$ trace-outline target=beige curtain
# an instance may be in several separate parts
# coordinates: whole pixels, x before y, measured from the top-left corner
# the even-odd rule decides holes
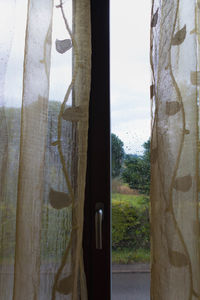
[[[83,213],[87,150],[88,110],[90,87],[90,63],[91,53],[90,30],[90,0],[61,1],[45,0],[0,0],[0,161],[0,300],[42,300],[87,299],[87,292],[82,253]],[[63,38],[55,37],[57,31]]]
[[[152,132],[151,155],[152,174],[151,191],[151,236],[152,240],[151,299],[156,300],[191,300],[200,299],[200,276],[199,193],[199,102],[199,95],[200,75],[199,64],[200,2],[192,0],[167,0],[161,1],[153,0],[151,26],[151,54],[152,76],[151,96],[152,104]]]

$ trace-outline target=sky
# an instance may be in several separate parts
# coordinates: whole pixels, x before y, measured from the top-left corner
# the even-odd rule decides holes
[[[111,53],[110,58],[111,66],[111,131],[117,135],[124,143],[124,148],[126,153],[133,153],[142,154],[143,149],[142,144],[150,137],[150,102],[149,97],[150,75],[149,52],[150,18],[151,0],[125,0],[122,5],[122,0],[110,0],[110,41]],[[14,27],[9,20],[9,3],[14,3],[14,0],[3,0],[0,2],[1,16],[5,18],[4,22],[9,30],[14,35],[6,76],[6,84],[5,93],[7,106],[17,106],[21,105],[22,82],[23,60],[23,53],[25,30],[26,9],[25,0],[17,0],[15,15],[10,15],[11,20],[15,21]],[[52,38],[53,42],[51,63],[50,94],[50,99],[55,100],[62,101],[71,79],[71,68],[72,50],[62,55],[55,51],[55,40],[69,38],[64,25],[59,9],[54,8],[53,33]],[[67,16],[70,24],[71,20],[71,0],[66,0],[65,4]],[[9,39],[5,35],[2,29],[0,35],[1,40]],[[7,44],[3,43],[0,47],[0,52],[6,50],[2,48]],[[8,16],[2,12],[8,11]],[[60,1],[56,0],[55,5]]]
[[[111,131],[117,135],[124,143],[124,148],[126,153],[133,153],[142,154],[143,149],[142,145],[150,136],[150,101],[149,97],[150,75],[149,50],[150,36],[150,22],[151,0],[142,0],[138,1],[132,0],[125,0],[122,5],[122,0],[111,0],[110,13],[110,24],[111,32],[110,36],[111,56],[110,55],[111,63]]]
[[[0,5],[0,17],[6,17],[0,23],[7,27],[9,34],[5,35],[5,30],[0,30],[0,56],[3,56],[7,49],[5,45],[10,43],[8,39],[12,37],[12,42],[8,64],[6,68],[5,96],[6,100],[6,106],[21,106],[22,88],[22,84],[23,80],[22,76],[23,72],[24,45],[27,9],[27,0],[1,0]],[[49,99],[59,101],[63,101],[68,85],[70,84],[72,71],[72,50],[67,51],[67,53],[63,54],[58,53],[55,48],[55,39],[62,40],[70,37],[69,36],[66,30],[60,10],[55,7],[59,2],[59,0],[55,0],[54,3],[53,23],[52,40],[51,63],[50,82],[50,88]],[[65,0],[66,14],[69,23],[71,23],[72,10],[71,1],[69,0]],[[1,41],[3,42],[1,46]]]

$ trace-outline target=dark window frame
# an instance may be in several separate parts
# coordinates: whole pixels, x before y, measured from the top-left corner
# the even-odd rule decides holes
[[[109,53],[109,0],[103,0],[99,1],[95,0],[91,0],[91,19],[92,41],[92,57],[91,86],[89,119],[88,148],[87,176],[85,198],[85,213],[83,238],[84,258],[85,269],[88,289],[88,296],[89,300],[111,299],[111,236],[110,231],[111,226],[110,189],[110,114],[110,86]],[[104,206],[103,233],[103,250],[97,250],[95,246],[95,207],[97,202],[102,202]]]

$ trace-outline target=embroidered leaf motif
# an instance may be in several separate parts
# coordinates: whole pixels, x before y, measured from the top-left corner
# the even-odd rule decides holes
[[[79,107],[73,107],[67,108],[64,112],[62,116],[63,119],[69,121],[79,121],[85,119],[85,115],[83,110],[82,108],[78,106]]]
[[[175,189],[179,191],[186,192],[192,187],[192,179],[191,175],[185,175],[187,176],[179,177],[175,180],[174,187]]]
[[[183,254],[179,252],[175,251],[173,251],[169,249],[168,252],[169,258],[171,265],[173,265],[175,267],[183,267],[187,265],[188,265],[188,260],[186,256],[186,255]]]
[[[186,34],[186,25],[184,25],[184,27],[176,33],[174,37],[173,36],[171,44],[174,45],[180,45],[185,40]]]
[[[56,288],[58,292],[62,294],[67,295],[71,293],[72,293],[73,283],[73,276],[71,275],[69,276],[64,278],[58,282],[57,288]]]
[[[69,206],[72,202],[68,194],[67,194],[63,192],[59,192],[52,189],[50,189],[49,198],[50,203],[53,208],[57,209],[61,209]]]
[[[184,133],[188,135],[189,133],[190,135],[190,130],[187,129],[186,128]]]
[[[157,25],[158,17],[158,10],[159,10],[158,8],[153,16],[151,23],[151,27],[155,27]]]
[[[56,42],[55,43],[57,52],[61,53],[62,54],[69,50],[72,46],[72,43],[70,39],[66,39],[64,40],[56,40]]]
[[[152,84],[150,87],[150,98],[152,99],[154,97],[155,93],[155,85]]]
[[[50,144],[53,146],[55,146],[59,144],[59,141],[55,141]]]
[[[180,110],[180,106],[181,107],[179,102],[175,101],[170,101],[172,102],[167,101],[166,104],[166,114],[170,116],[174,115]]]

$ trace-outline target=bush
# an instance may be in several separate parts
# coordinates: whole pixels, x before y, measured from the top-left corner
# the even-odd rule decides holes
[[[144,249],[150,249],[150,236],[149,213],[149,204],[148,198],[142,198],[139,203],[134,204],[134,201],[132,202],[124,200],[120,201],[121,200],[113,200],[112,203],[112,247],[114,250],[119,249],[128,248],[133,250]]]
[[[111,144],[112,162],[112,178],[118,177],[120,176],[123,163],[124,155],[125,155],[123,147],[123,143],[116,135],[112,133],[111,136]]]
[[[141,194],[149,195],[150,189],[150,140],[147,141],[147,142],[143,144],[144,149],[144,154],[141,156],[134,155],[130,154],[126,155],[124,162],[124,168],[122,174],[122,178],[126,184],[127,183],[128,183],[130,188],[138,190]]]

